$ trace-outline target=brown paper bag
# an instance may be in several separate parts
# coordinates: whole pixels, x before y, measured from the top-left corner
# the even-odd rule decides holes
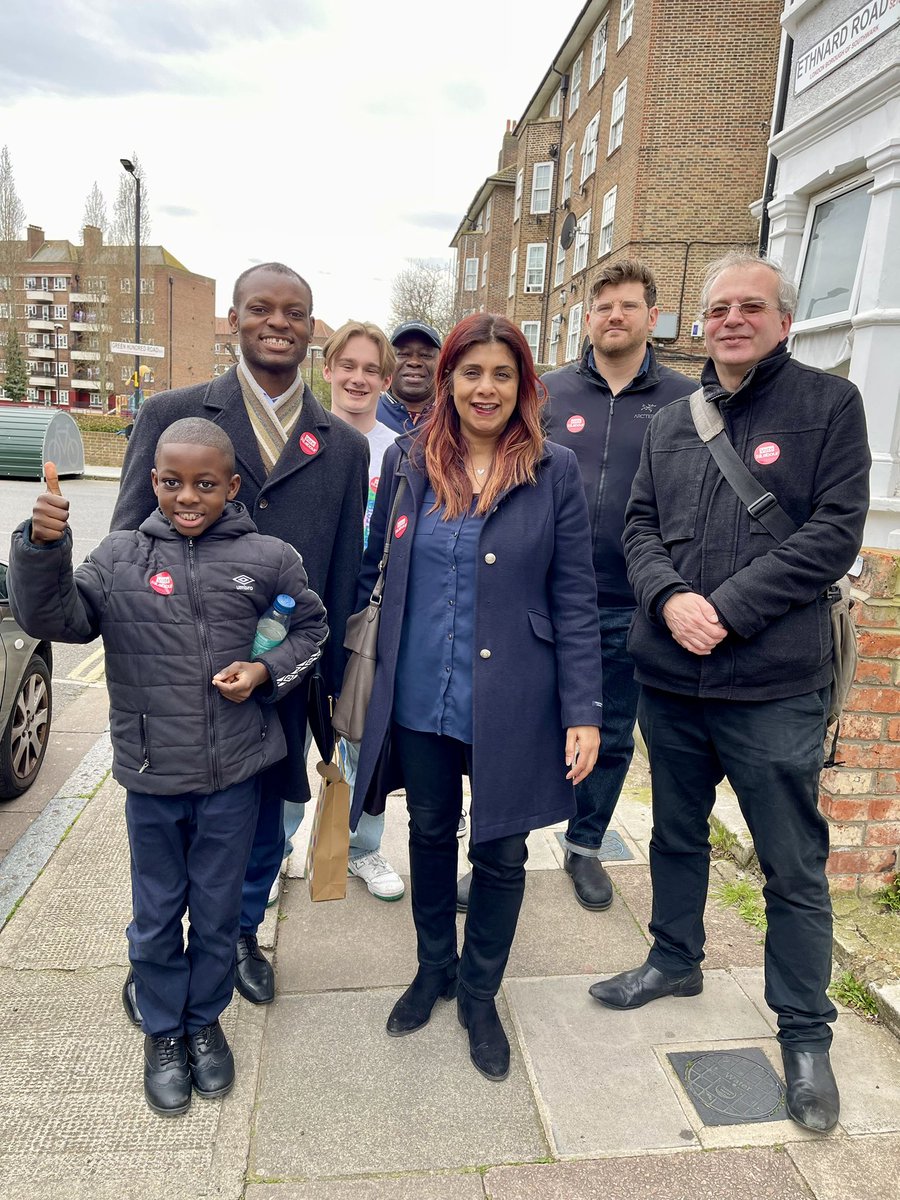
[[[350,789],[336,760],[327,764],[320,762],[316,768],[322,779],[306,861],[306,873],[311,901],[340,900],[345,897],[348,868]]]

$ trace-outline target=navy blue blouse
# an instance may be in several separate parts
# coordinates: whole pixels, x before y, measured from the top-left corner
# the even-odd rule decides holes
[[[429,512],[436,499],[430,484],[423,495],[422,515],[416,523],[409,572],[405,611],[395,681],[393,720],[406,728],[453,737],[467,743],[472,743],[472,675],[474,644],[476,558],[483,517],[474,515],[474,508],[453,520],[443,521],[443,508]]]

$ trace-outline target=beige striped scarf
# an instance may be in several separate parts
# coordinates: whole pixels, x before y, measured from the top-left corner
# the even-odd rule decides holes
[[[300,415],[304,391],[303,381],[299,369],[295,383],[284,393],[273,401],[262,389],[252,375],[244,366],[243,361],[239,361],[236,369],[246,410],[254,432],[266,475],[270,473],[280,456]]]

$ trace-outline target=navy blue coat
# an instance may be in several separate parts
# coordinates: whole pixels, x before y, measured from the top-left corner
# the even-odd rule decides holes
[[[480,532],[474,600],[472,838],[476,842],[524,832],[569,818],[575,810],[574,788],[565,778],[565,731],[569,726],[601,725],[601,659],[595,578],[591,558],[591,536],[583,485],[574,453],[547,441],[535,485],[516,487],[503,494],[485,518]],[[409,524],[392,542],[379,633],[377,670],[360,753],[351,819],[354,828],[363,806],[377,812],[386,786],[403,785],[389,767],[394,684],[415,526],[422,511],[427,476],[408,456],[412,440],[408,435],[387,450],[361,573],[357,609],[364,609],[376,579],[388,520],[401,476],[409,481],[397,511]]]

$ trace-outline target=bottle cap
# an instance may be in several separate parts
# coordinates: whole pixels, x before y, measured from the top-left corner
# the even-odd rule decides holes
[[[277,610],[286,615],[292,612],[296,606],[295,601],[290,595],[284,594],[280,594],[275,598],[274,606]]]

